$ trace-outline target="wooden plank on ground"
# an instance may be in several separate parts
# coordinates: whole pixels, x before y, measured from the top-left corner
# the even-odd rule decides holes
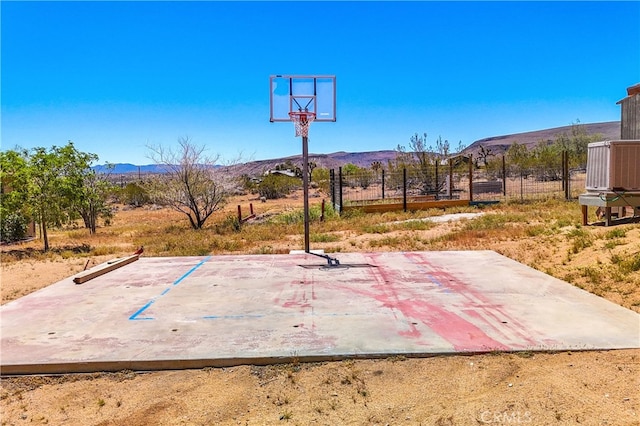
[[[364,206],[371,205],[371,203],[386,204],[398,204],[403,202],[403,197],[388,197],[383,199],[363,200],[351,200],[349,206]],[[407,196],[407,202],[414,202],[435,201],[437,196],[433,195],[425,195],[423,196]]]
[[[107,273],[138,260],[140,255],[138,254],[133,255],[122,258],[115,259],[104,263],[81,273],[72,279],[77,284],[81,284],[90,280],[97,277]]]
[[[431,201],[407,203],[407,210],[424,210],[432,208],[444,208],[462,206],[469,206],[469,200],[438,200],[436,201]],[[377,213],[393,211],[403,210],[403,203],[386,203],[384,204],[376,204],[352,206],[343,206],[341,211],[360,210],[366,213]]]
[[[469,206],[469,200],[438,200],[436,201],[431,201],[411,203],[407,203],[407,210],[423,210],[433,208],[444,208],[464,206]]]

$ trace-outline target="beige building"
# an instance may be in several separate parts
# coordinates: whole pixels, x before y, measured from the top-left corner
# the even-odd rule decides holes
[[[621,105],[621,139],[626,140],[633,139],[637,140],[640,139],[640,83],[627,88],[627,97],[626,97],[616,103]]]

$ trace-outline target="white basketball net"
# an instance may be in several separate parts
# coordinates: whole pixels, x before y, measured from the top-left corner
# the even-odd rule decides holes
[[[315,113],[309,112],[290,112],[289,115],[294,123],[295,127],[295,136],[297,137],[301,136],[304,137],[308,137],[308,130],[311,123],[315,118]]]

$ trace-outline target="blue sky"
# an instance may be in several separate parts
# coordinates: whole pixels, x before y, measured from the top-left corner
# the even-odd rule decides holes
[[[479,138],[584,123],[620,120],[620,110],[616,102],[626,95],[626,88],[640,81],[640,2],[204,2],[1,2],[1,149],[61,146],[71,139],[80,150],[97,154],[102,162],[149,164],[147,145],[175,146],[179,137],[187,137],[228,161],[240,155],[246,161],[300,154],[301,144],[291,123],[269,123],[269,76],[275,74],[322,74],[337,75],[337,122],[312,124],[309,137],[310,153],[394,149],[398,144],[407,145],[412,134],[427,132],[429,144],[440,136],[456,147],[461,140],[466,146]]]

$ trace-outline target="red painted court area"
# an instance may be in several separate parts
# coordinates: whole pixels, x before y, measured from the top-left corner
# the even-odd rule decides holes
[[[143,258],[78,286],[71,277],[0,308],[2,374],[22,374],[139,369],[143,370],[276,363],[295,357],[303,361],[338,359],[349,357],[422,356],[447,353],[530,350],[570,350],[640,348],[640,315],[490,251],[464,252],[352,253],[338,254],[341,265],[330,267],[324,259],[311,255],[264,255],[164,258]]]

